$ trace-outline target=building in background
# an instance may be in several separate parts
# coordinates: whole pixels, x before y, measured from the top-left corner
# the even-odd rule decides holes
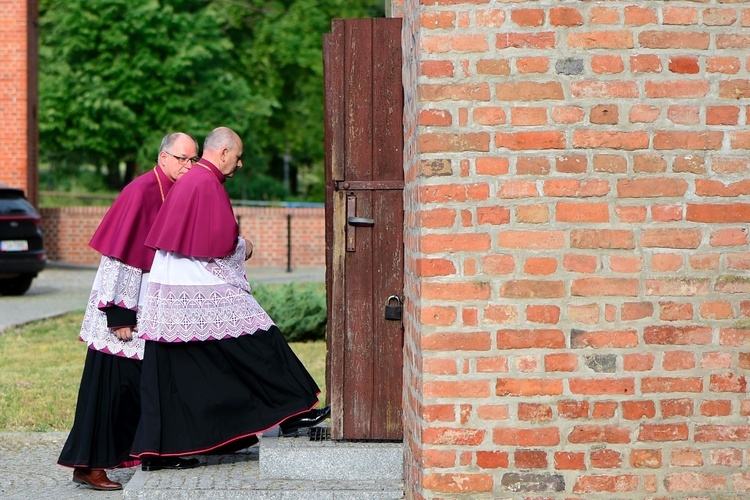
[[[37,118],[38,90],[37,79],[38,9],[37,0],[0,0],[0,124],[0,156],[3,160],[0,169],[0,181],[11,187],[23,189],[32,205],[38,206],[38,137]]]

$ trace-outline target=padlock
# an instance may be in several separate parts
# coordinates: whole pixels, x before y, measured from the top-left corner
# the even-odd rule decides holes
[[[402,320],[402,307],[401,300],[397,295],[393,295],[387,298],[385,309],[385,320]],[[392,301],[396,301],[396,305],[391,305]]]

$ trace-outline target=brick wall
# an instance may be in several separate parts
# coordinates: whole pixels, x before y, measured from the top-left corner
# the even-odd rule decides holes
[[[750,496],[750,403],[746,381],[750,367],[750,255],[748,251],[750,114],[750,2],[740,0],[564,2],[531,2],[507,0],[407,0],[399,3],[404,22],[406,218],[405,401],[406,482],[410,498],[746,498]]]
[[[36,122],[37,94],[37,33],[36,29],[37,7],[37,0],[0,0],[0,124],[0,156],[3,160],[0,170],[0,181],[10,186],[23,189],[32,203],[37,204],[37,126]]]
[[[291,214],[291,267],[321,266],[325,265],[325,232],[323,208],[259,208],[239,207],[234,210],[239,220],[241,234],[254,242],[254,254],[247,266],[287,267],[287,214]],[[91,265],[98,265],[101,256],[87,245],[107,210],[107,207],[67,207],[65,208],[46,208],[41,210],[47,255],[50,260],[72,264]]]

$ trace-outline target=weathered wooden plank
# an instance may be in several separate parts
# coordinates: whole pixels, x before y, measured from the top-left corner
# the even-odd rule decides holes
[[[373,323],[374,347],[373,358],[377,360],[374,370],[371,437],[379,439],[402,439],[402,400],[403,332],[400,321],[385,320],[385,302],[390,295],[403,295],[403,191],[373,191],[373,209],[376,221],[372,254],[373,262],[373,286],[372,295],[374,315]],[[401,19],[378,19],[373,34],[373,178],[377,181],[391,180],[403,181],[402,155],[403,133],[402,121],[403,99],[401,75],[401,52],[400,41]]]
[[[373,348],[371,295],[372,291],[371,249],[372,227],[356,227],[355,231],[356,237],[356,251],[346,254],[346,309],[347,327],[346,356],[348,369],[344,399],[345,406],[344,432],[347,439],[367,439],[371,434],[371,407],[373,396]],[[372,80],[373,76],[372,57],[372,19],[347,19],[345,100],[346,116],[346,144],[345,180],[372,180]],[[357,213],[353,216],[372,218],[371,192],[363,191],[355,194],[357,201]]]
[[[344,20],[333,20],[331,33],[324,35],[325,121],[326,172],[326,258],[327,332],[326,383],[327,403],[332,405],[331,434],[334,439],[343,439],[344,387],[339,383],[344,377],[344,344],[345,318],[333,305],[343,304],[345,293],[344,268],[344,241],[341,235],[345,222],[345,208],[343,204],[343,193],[335,192],[335,181],[343,178],[344,110],[343,106],[344,78]]]

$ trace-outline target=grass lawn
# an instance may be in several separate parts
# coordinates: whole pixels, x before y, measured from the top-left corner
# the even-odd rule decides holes
[[[79,384],[87,347],[77,339],[83,315],[82,311],[5,330],[0,337],[0,431],[38,431],[69,430],[72,425]],[[320,397],[321,402],[325,402],[325,362],[326,346],[324,340],[304,343],[289,343],[323,391]]]

